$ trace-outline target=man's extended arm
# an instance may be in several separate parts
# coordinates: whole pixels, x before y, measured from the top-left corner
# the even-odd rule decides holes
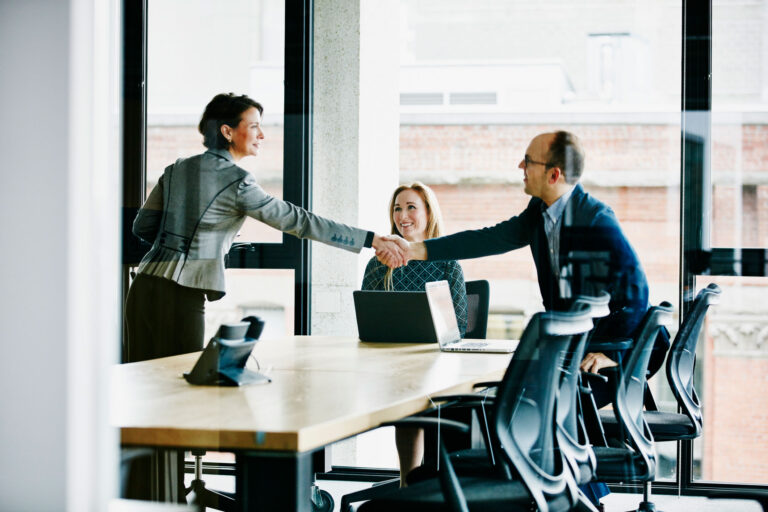
[[[475,230],[469,230],[419,243],[409,243],[398,237],[390,235],[387,239],[397,239],[401,247],[407,254],[408,260],[460,260],[500,254],[529,245],[534,231],[541,214],[540,201],[534,198],[520,215],[499,223],[493,226]],[[379,257],[383,263],[391,266],[387,259]]]

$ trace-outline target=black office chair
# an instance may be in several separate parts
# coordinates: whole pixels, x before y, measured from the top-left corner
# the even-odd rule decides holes
[[[609,439],[609,446],[593,446],[597,462],[596,480],[606,482],[644,482],[644,497],[637,510],[650,511],[655,509],[650,500],[650,482],[654,479],[656,470],[656,455],[651,432],[643,413],[643,406],[648,365],[657,335],[662,327],[671,323],[673,310],[671,304],[664,302],[657,306],[650,308],[644,317],[639,335],[622,364],[601,371],[609,376],[614,389],[613,412],[617,426],[617,433]]]
[[[579,503],[577,487],[566,461],[557,446],[555,432],[555,403],[564,357],[575,336],[579,336],[593,328],[588,311],[560,313],[537,313],[530,321],[501,383],[491,409],[491,440],[499,456],[494,460],[492,473],[480,476],[457,476],[451,459],[441,443],[438,477],[414,484],[363,504],[359,510],[365,512],[384,510],[410,511],[457,510],[509,511],[538,509],[543,512],[569,510]],[[469,431],[467,426],[436,418],[411,417],[390,424]]]
[[[589,339],[591,331],[583,336],[576,337],[568,351],[563,368],[563,376],[561,380],[558,403],[558,434],[564,437],[559,440],[564,443],[561,447],[574,465],[576,472],[584,473],[584,478],[578,479],[578,483],[584,483],[590,480],[595,464],[586,430],[581,417],[578,399],[580,367]],[[476,394],[454,395],[433,397],[433,401],[454,401],[453,408],[472,408],[484,413],[482,407],[478,407],[478,402],[490,405],[494,399],[499,382],[481,382],[474,386],[487,388],[480,397]],[[587,310],[593,320],[607,316],[610,312],[609,308],[610,296],[606,291],[597,297],[579,296],[574,300],[571,311],[576,312]],[[487,456],[483,450],[460,450],[452,454],[460,467],[467,462],[475,470],[479,460]],[[413,482],[423,479],[427,468],[419,468],[412,476]],[[489,434],[483,429],[482,436],[487,439]],[[480,428],[485,427],[485,421],[480,421]]]
[[[465,282],[468,307],[468,313],[467,326],[465,338],[478,339],[485,339],[487,330],[489,305],[490,291],[488,280],[475,280]]]
[[[701,435],[703,423],[700,402],[693,384],[696,348],[707,310],[710,305],[718,304],[721,289],[714,283],[699,291],[672,344],[667,358],[666,369],[668,380],[681,412],[673,413],[658,411],[655,407],[655,403],[646,401],[646,409],[644,416],[654,440],[658,442],[694,439]],[[600,411],[600,417],[607,436],[616,437],[620,434],[616,418],[612,411]],[[647,482],[644,498],[644,504],[650,500],[650,482]]]
[[[649,404],[646,400],[645,418],[656,442],[694,439],[701,435],[703,421],[699,399],[694,386],[694,374],[696,349],[707,310],[710,306],[718,303],[721,290],[714,282],[699,292],[682,323],[672,343],[666,363],[666,374],[672,391],[681,412],[673,413],[658,411],[654,403]],[[601,411],[600,416],[607,435],[614,435],[617,431],[616,418],[608,411]]]
[[[573,471],[576,482],[581,485],[593,480],[596,470],[596,460],[581,413],[582,409],[580,401],[580,366],[586,352],[590,332],[582,336],[574,338],[563,366],[563,374],[560,382],[557,403],[557,429],[558,443]],[[610,312],[609,306],[610,296],[607,292],[603,292],[599,297],[580,296],[575,300],[571,310],[578,310],[587,305],[591,318],[596,319],[608,316]]]
[[[582,336],[575,337],[566,354],[562,369],[562,375],[559,386],[557,404],[557,427],[558,445],[569,463],[577,484],[585,484],[593,480],[596,467],[596,462],[582,418],[579,400],[580,377],[580,364],[583,359],[591,331]],[[456,452],[450,455],[458,474],[481,474],[489,471],[489,462],[495,455],[476,449]],[[583,311],[586,307],[592,320],[608,316],[610,296],[606,291],[598,297],[580,296],[573,302],[572,311]],[[432,400],[451,400],[459,402],[458,407],[478,406],[479,395],[454,395],[443,397],[436,397]],[[408,478],[409,483],[428,478],[435,471],[428,468],[417,468]],[[481,397],[488,407],[496,397],[494,388],[498,383],[483,383],[492,386]]]

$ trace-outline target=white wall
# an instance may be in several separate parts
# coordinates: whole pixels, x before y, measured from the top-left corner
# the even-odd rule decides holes
[[[118,253],[119,215],[119,159],[115,143],[119,130],[116,105],[117,38],[119,33],[118,2],[90,0],[4,0],[0,2],[0,150],[0,231],[2,238],[0,261],[2,348],[0,381],[0,492],[3,510],[105,510],[106,501],[116,494],[117,466],[117,436],[108,426],[108,364],[116,358],[118,345],[119,281]]]

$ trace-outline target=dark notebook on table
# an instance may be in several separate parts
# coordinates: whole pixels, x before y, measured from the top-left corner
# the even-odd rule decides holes
[[[361,341],[372,342],[388,342],[425,343],[437,341],[427,299],[426,292],[356,290],[353,294],[359,337]]]

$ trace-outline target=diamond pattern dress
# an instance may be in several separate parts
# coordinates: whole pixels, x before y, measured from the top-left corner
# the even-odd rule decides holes
[[[393,271],[392,280],[393,291],[424,291],[426,282],[447,280],[449,284],[460,332],[463,338],[466,332],[467,322],[467,300],[463,270],[456,260],[434,261],[414,261],[409,262],[407,266],[398,268]],[[385,290],[385,277],[388,268],[373,257],[369,262],[366,268],[362,285],[362,290]]]

